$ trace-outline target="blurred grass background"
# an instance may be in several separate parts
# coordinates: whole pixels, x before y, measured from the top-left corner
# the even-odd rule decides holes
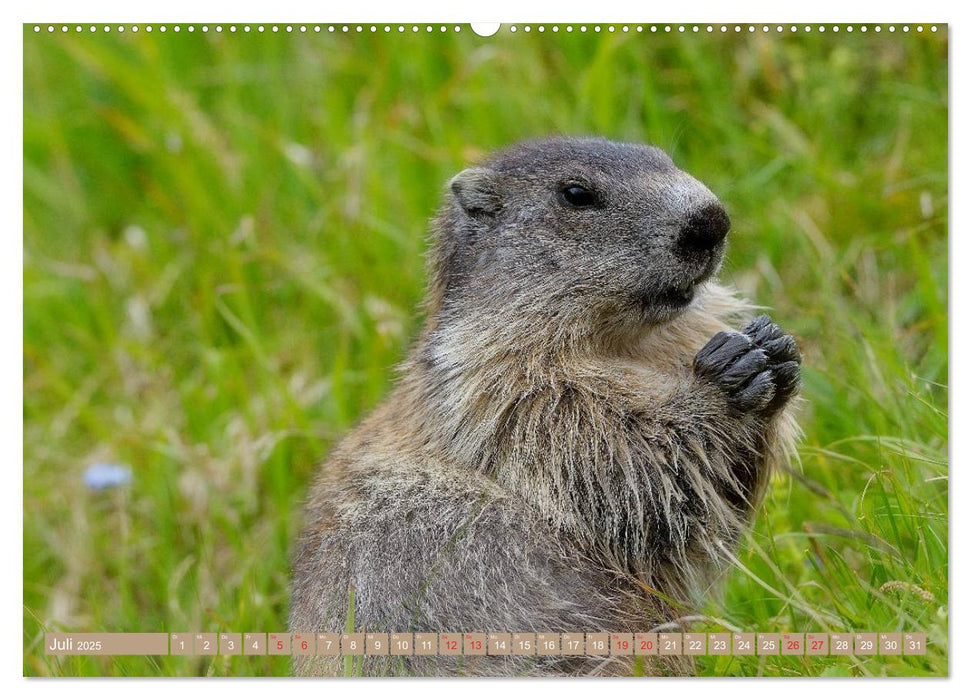
[[[42,651],[43,631],[282,631],[286,628],[288,561],[308,480],[334,440],[382,398],[420,322],[426,224],[450,175],[494,147],[547,133],[591,133],[658,144],[724,199],[734,223],[724,277],[798,335],[806,357],[801,465],[775,481],[755,532],[707,613],[715,619],[697,628],[760,631],[927,631],[927,657],[701,658],[699,673],[746,675],[939,675],[947,673],[947,42],[945,33],[698,34],[503,32],[493,38],[434,32],[266,34],[113,32],[24,34],[24,671],[25,675],[286,674],[290,664],[282,657],[47,658]],[[82,486],[82,473],[96,461],[131,465],[132,484],[97,493]]]

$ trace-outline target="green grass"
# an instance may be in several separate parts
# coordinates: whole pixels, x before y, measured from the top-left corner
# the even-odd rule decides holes
[[[282,631],[286,628],[288,561],[308,480],[335,440],[383,397],[419,323],[426,225],[448,177],[485,151],[519,139],[561,131],[656,142],[723,199],[733,217],[733,236],[724,275],[798,336],[805,354],[805,436],[795,474],[776,479],[749,544],[699,629],[763,631],[928,631],[931,652],[925,657],[754,659],[704,657],[701,674],[942,675],[948,670],[947,355],[947,41],[944,33],[787,35],[510,34],[478,39],[466,28],[459,34],[146,34],[24,34],[24,673],[28,675],[163,675],[286,674],[286,658],[47,658],[42,651],[43,631]],[[79,481],[88,464],[105,460],[132,465],[132,485],[94,494]]]

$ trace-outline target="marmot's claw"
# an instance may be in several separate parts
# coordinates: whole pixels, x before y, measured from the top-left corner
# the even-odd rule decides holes
[[[735,394],[730,397],[730,401],[735,408],[743,412],[762,411],[767,408],[777,395],[777,391],[773,381],[772,371],[764,370],[753,378],[749,384]]]
[[[731,366],[727,367],[718,379],[718,383],[727,389],[740,392],[755,376],[766,370],[768,363],[766,353],[760,348],[752,348],[739,357]]]
[[[730,405],[741,412],[775,413],[798,391],[800,374],[799,364],[801,360],[794,339],[763,315],[747,327],[745,333],[731,332],[719,332],[699,351],[694,360],[694,370],[697,375],[715,384],[727,394]]]
[[[716,334],[697,354],[694,361],[695,371],[714,380],[722,374],[738,359],[752,348],[752,341],[745,335],[732,331],[723,331]]]
[[[747,335],[760,344],[779,336],[783,333],[778,325],[774,324],[768,316],[763,314],[755,318],[742,332]]]
[[[794,338],[785,332],[766,315],[761,315],[755,319],[744,329],[743,333],[751,338],[754,344],[764,349],[768,355],[771,364],[779,364],[791,361],[801,364],[801,356]]]
[[[781,337],[767,342],[761,346],[773,362],[778,363],[790,362],[801,363],[801,357],[794,339],[791,335],[785,335]]]
[[[780,407],[783,405],[798,392],[801,383],[800,374],[800,368],[798,362],[794,361],[787,361],[772,368],[776,390],[774,399],[772,403],[773,408]]]

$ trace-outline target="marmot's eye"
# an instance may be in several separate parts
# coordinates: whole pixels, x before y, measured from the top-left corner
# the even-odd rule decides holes
[[[566,204],[573,207],[587,207],[594,206],[597,202],[595,195],[591,190],[579,185],[572,184],[564,187],[560,190],[560,198]]]

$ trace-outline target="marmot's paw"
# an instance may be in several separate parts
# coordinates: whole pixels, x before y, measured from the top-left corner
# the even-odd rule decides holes
[[[748,334],[733,332],[719,332],[699,351],[694,360],[694,370],[697,375],[717,385],[728,395],[729,403],[739,411],[767,414],[772,413],[789,399],[798,387],[799,367],[798,362],[787,360],[778,363],[765,347],[760,347]],[[778,338],[771,338],[766,342],[774,342]]]
[[[718,333],[699,351],[694,360],[695,373],[720,387],[728,396],[731,406],[745,412],[760,411],[766,408],[774,398],[776,389],[768,367],[769,361],[766,351],[755,345],[751,338],[744,334],[732,331]]]
[[[775,396],[769,407],[774,410],[781,407],[798,392],[800,384],[800,367],[802,359],[794,338],[785,332],[766,315],[761,315],[752,321],[743,332],[750,337],[755,345],[761,348],[767,353],[769,361],[768,369],[773,372],[775,384]]]

